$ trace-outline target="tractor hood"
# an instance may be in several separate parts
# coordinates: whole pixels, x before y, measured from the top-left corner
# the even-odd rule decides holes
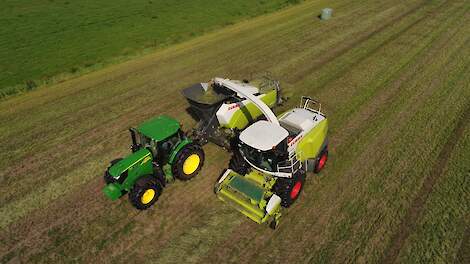
[[[151,153],[148,149],[144,148],[141,149],[131,154],[111,167],[109,170],[110,175],[116,178],[120,176],[123,173],[136,164],[142,164],[147,162],[152,159],[152,157]]]

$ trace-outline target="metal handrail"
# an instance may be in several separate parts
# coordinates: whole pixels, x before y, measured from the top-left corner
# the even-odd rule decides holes
[[[301,98],[300,105],[301,108],[314,112],[321,113],[321,104],[319,101],[315,100],[310,97],[306,96],[302,96]],[[318,107],[317,109],[313,106],[317,105]]]
[[[286,170],[292,173],[292,174],[296,173],[301,166],[301,162],[297,157],[298,154],[301,154],[294,151],[293,151],[289,153],[289,159],[285,161],[290,164],[289,165],[283,166],[277,165],[277,172],[284,173],[286,173]]]

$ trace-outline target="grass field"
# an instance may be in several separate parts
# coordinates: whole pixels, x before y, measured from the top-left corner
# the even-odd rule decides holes
[[[33,262],[95,262],[216,263],[469,263],[470,136],[470,2],[463,0],[406,0],[333,1],[315,0],[236,24],[133,60],[0,102],[0,242],[0,263]],[[219,76],[245,78],[269,71],[279,80],[290,99],[281,111],[295,105],[300,95],[309,95],[321,101],[330,121],[330,160],[321,175],[309,175],[303,192],[297,203],[286,211],[276,232],[257,225],[217,200],[212,191],[214,183],[230,156],[213,145],[205,145],[207,162],[200,175],[190,182],[177,182],[166,189],[155,206],[144,212],[135,211],[125,198],[111,203],[100,193],[103,186],[102,173],[109,161],[128,152],[129,141],[127,128],[155,115],[164,113],[180,119],[188,130],[195,122],[183,110],[187,105],[178,90],[193,83]],[[326,22],[315,17],[324,6],[335,8],[334,18]]]
[[[57,0],[42,0],[32,1],[4,0],[0,5],[0,79],[0,97],[23,90],[33,89],[39,84],[55,82],[93,70],[108,64],[119,62],[143,52],[148,52],[163,46],[180,42],[201,34],[239,21],[244,19],[273,11],[299,1],[287,0],[254,1],[250,0],[200,0],[184,1],[142,0],[126,1],[122,0],[106,1],[83,0],[79,1]]]

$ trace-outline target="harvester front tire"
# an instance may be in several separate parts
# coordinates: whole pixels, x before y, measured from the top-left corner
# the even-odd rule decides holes
[[[277,220],[273,220],[269,223],[269,227],[273,230],[275,230],[277,228],[278,224],[276,221]]]
[[[185,181],[189,180],[196,176],[199,172],[203,166],[205,157],[204,152],[201,146],[197,144],[188,144],[181,150],[180,150],[172,167],[172,171],[174,176],[179,179]]]
[[[241,155],[233,154],[230,160],[228,168],[231,169],[241,175],[245,175],[247,174],[249,170],[249,166],[246,161],[245,161]]]
[[[298,198],[302,192],[305,181],[306,174],[303,170],[299,170],[292,179],[287,179],[279,178],[276,182],[274,186],[274,191],[281,199],[281,206],[287,208],[291,206]]]
[[[129,193],[129,199],[132,205],[136,208],[140,210],[145,210],[149,208],[157,201],[163,190],[161,186],[155,177],[148,175],[142,177],[138,179]]]

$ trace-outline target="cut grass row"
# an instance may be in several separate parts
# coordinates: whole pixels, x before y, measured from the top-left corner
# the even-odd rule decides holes
[[[400,253],[399,260],[404,263],[429,262],[434,262],[451,263],[458,258],[457,254],[467,254],[467,258],[458,259],[460,263],[465,263],[468,259],[468,240],[466,243],[463,237],[468,230],[469,223],[468,220],[469,213],[468,203],[462,202],[470,200],[470,195],[468,179],[469,175],[470,153],[470,126],[467,125],[462,129],[461,138],[455,138],[455,149],[450,155],[450,160],[441,166],[446,166],[444,176],[436,183],[428,201],[425,206],[423,215],[417,224],[418,226],[409,237],[404,245],[403,249]],[[463,116],[468,120],[468,106],[467,109],[467,117]]]

